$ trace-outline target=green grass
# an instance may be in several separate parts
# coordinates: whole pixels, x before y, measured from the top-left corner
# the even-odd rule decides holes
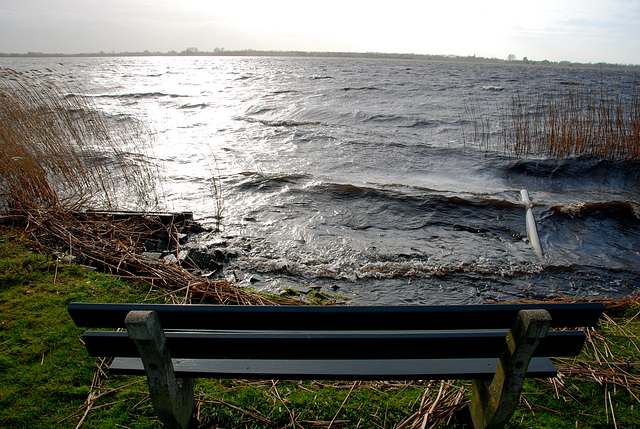
[[[65,308],[72,301],[142,301],[147,291],[102,274],[88,273],[76,265],[59,264],[28,249],[28,244],[14,232],[4,232],[0,237],[0,428],[34,428],[75,427],[82,415],[82,406],[88,396],[96,368],[95,360],[89,357],[80,339],[83,330],[74,326]],[[149,418],[153,413],[146,410],[139,419],[128,416],[119,406],[109,410],[108,416],[102,417],[98,411],[96,423],[89,418],[83,427],[104,427],[111,422],[138,422],[130,427],[150,427]],[[125,403],[143,399],[144,383],[126,393]],[[113,400],[116,395],[105,395],[105,400]]]
[[[246,384],[236,383],[223,384],[206,382],[201,384],[200,422],[205,427],[236,427],[259,428],[268,426],[275,427],[287,427],[293,420],[303,427],[311,427],[315,421],[316,426],[323,422],[325,427],[333,420],[335,427],[345,427],[345,422],[349,422],[348,427],[391,427],[408,416],[407,412],[418,405],[424,391],[424,384],[404,385],[362,383],[355,386],[353,382],[323,384],[318,382],[270,382]],[[236,408],[232,408],[227,404],[231,404]]]
[[[77,428],[103,428],[107,427],[152,428],[161,427],[151,407],[145,378],[101,375],[97,368],[99,360],[88,356],[81,341],[82,328],[76,328],[65,309],[70,302],[142,302],[148,294],[147,287],[121,281],[100,273],[88,273],[82,268],[53,260],[30,250],[30,243],[14,230],[3,228],[0,232],[0,428]],[[198,379],[196,383],[197,409],[202,428],[330,427],[363,428],[395,428],[419,410],[426,388],[430,389],[425,408],[437,397],[440,383],[347,382],[262,382]],[[588,343],[575,368],[587,368],[586,373],[563,377],[561,381],[531,380],[526,382],[523,399],[508,428],[640,428],[640,350],[640,323],[637,316],[640,308],[636,303],[604,320],[592,336],[594,345]],[[456,387],[447,390],[449,397],[463,394],[463,402],[469,399],[469,392]],[[448,427],[467,427],[464,415],[459,415]],[[598,384],[588,375],[591,370],[602,379]],[[421,423],[422,415],[418,415],[406,427]],[[469,382],[455,383],[468,389]]]

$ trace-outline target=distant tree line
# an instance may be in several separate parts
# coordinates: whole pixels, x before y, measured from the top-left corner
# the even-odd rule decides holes
[[[555,62],[547,60],[538,61],[530,60],[526,57],[518,61],[513,54],[509,54],[507,60],[496,58],[479,57],[475,55],[464,56],[452,55],[440,55],[400,53],[354,52],[332,52],[298,51],[258,50],[249,49],[239,50],[227,50],[223,48],[216,48],[212,51],[202,51],[195,47],[190,47],[180,52],[174,50],[165,52],[147,50],[140,52],[113,52],[77,53],[73,54],[33,52],[21,53],[0,53],[0,57],[115,57],[138,56],[242,56],[249,57],[253,56],[274,57],[305,57],[328,58],[355,58],[388,59],[421,60],[486,63],[502,63],[536,65],[556,65],[566,67],[571,66],[626,67],[640,68],[638,64],[586,63],[581,63],[566,61]]]

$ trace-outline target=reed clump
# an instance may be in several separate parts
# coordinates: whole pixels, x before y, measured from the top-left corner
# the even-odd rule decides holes
[[[0,191],[11,208],[19,210],[50,209],[74,210],[87,206],[110,208],[116,207],[123,198],[143,206],[156,205],[155,181],[156,175],[152,166],[142,161],[141,152],[144,148],[132,130],[124,127],[117,130],[110,128],[104,115],[94,108],[87,97],[82,96],[80,90],[64,84],[60,77],[54,81],[39,71],[20,72],[0,67]]]
[[[489,114],[475,115],[472,119],[474,140],[487,150],[504,151],[507,155],[516,157],[533,156],[549,156],[558,158],[589,157],[613,161],[626,161],[640,159],[640,87],[638,82],[603,81],[591,84],[566,82],[551,88],[545,87],[530,91],[518,90],[512,96],[510,102],[501,108],[499,114],[491,122]],[[496,124],[496,129],[489,128],[491,123]]]

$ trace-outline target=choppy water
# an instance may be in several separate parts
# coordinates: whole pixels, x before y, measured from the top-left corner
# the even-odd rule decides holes
[[[222,233],[201,238],[203,247],[223,244],[237,254],[228,266],[265,279],[256,286],[275,291],[289,285],[334,286],[357,303],[460,303],[555,295],[626,294],[640,285],[640,188],[638,164],[611,164],[591,159],[511,159],[498,152],[487,152],[470,143],[469,105],[494,119],[516,91],[532,93],[557,84],[612,79],[625,82],[638,81],[633,72],[391,60],[264,58],[169,57],[165,58],[106,58],[0,59],[0,65],[17,69],[52,69],[57,77],[81,84],[114,124],[139,120],[154,132],[153,155],[167,181],[163,191],[168,210],[192,210],[203,223],[214,223],[215,203],[210,180],[214,175],[221,180],[225,212]],[[546,258],[540,262],[526,238],[525,208],[518,198],[520,189],[529,189]]]

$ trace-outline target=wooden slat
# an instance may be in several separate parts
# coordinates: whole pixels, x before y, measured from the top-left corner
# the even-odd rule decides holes
[[[493,376],[497,366],[498,359],[451,359],[429,360],[415,359],[393,360],[376,360],[372,359],[356,360],[205,360],[173,359],[173,365],[177,376],[184,378],[197,378],[201,377],[212,378],[306,380],[370,380],[485,379],[490,380]],[[141,360],[137,358],[116,358],[110,367],[110,371],[115,374],[145,375]],[[526,377],[537,378],[555,377],[557,373],[553,365],[548,358],[532,358]]]
[[[122,328],[127,313],[132,310],[152,310],[158,312],[163,329],[216,329],[239,330],[405,330],[409,327],[419,330],[456,329],[490,329],[509,328],[515,319],[517,312],[523,309],[546,309],[552,317],[552,327],[580,327],[595,326],[604,308],[601,303],[546,304],[511,304],[424,306],[238,306],[202,305],[123,304],[71,303],[68,309],[77,326],[101,328]]]
[[[400,332],[297,332],[198,332],[194,333],[166,332],[170,355],[174,358],[228,359],[232,358],[269,359],[363,359],[452,358],[494,358],[500,356],[507,332],[492,330],[488,331],[474,330],[467,332],[462,331]],[[83,338],[90,355],[105,357],[138,357],[137,349],[125,332],[101,331],[87,331]],[[536,350],[535,356],[575,356],[580,352],[586,335],[580,331],[560,331],[549,333]]]

